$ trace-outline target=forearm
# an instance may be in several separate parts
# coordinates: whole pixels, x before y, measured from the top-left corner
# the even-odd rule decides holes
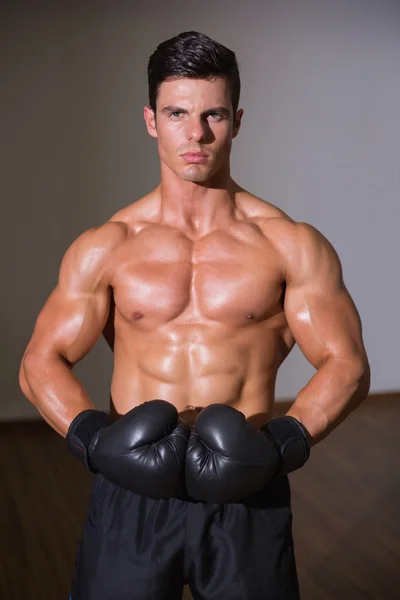
[[[332,358],[323,365],[304,388],[300,392],[287,414],[296,418],[304,425],[310,435],[310,444],[314,445],[323,439],[331,432],[367,397],[370,385],[370,370],[367,364],[362,368],[358,365],[356,366],[352,361]]]
[[[85,389],[82,384],[73,373],[69,364],[59,354],[44,358],[28,357],[22,361],[20,372],[20,385],[24,394],[50,426],[61,435],[65,437],[70,423],[78,413],[86,409],[94,407]]]

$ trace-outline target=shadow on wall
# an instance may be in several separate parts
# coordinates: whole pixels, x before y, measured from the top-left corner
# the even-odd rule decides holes
[[[73,12],[51,11],[47,14],[37,10],[22,14],[10,12],[4,15],[8,26],[2,28],[2,45],[6,49],[2,62],[2,77],[5,83],[7,120],[3,118],[2,133],[7,142],[0,154],[2,196],[7,199],[3,223],[7,223],[2,234],[3,249],[0,265],[4,283],[0,306],[3,322],[2,336],[3,352],[0,374],[3,383],[0,419],[31,417],[36,412],[22,397],[18,383],[19,363],[33,330],[37,315],[56,284],[59,267],[63,254],[75,238],[87,228],[100,225],[125,203],[127,191],[134,186],[125,181],[125,198],[119,185],[114,185],[119,179],[118,157],[122,155],[133,162],[132,153],[139,142],[123,118],[110,146],[110,111],[114,112],[119,90],[112,90],[109,68],[104,67],[101,31],[89,28],[84,18],[77,22]],[[83,369],[96,388],[99,375],[106,369],[103,352],[96,353],[98,363],[89,361]],[[146,158],[141,152],[135,158],[135,169],[140,169]],[[121,197],[109,200],[110,190],[121,190]],[[118,147],[110,164],[110,156],[118,141],[123,147]],[[125,170],[133,180],[134,172]],[[124,126],[124,138],[118,138]],[[110,169],[116,168],[114,177]]]

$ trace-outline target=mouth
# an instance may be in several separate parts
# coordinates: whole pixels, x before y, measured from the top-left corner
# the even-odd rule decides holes
[[[186,153],[181,155],[181,156],[185,162],[190,163],[205,163],[208,159],[208,155],[202,153],[194,152],[190,152]]]

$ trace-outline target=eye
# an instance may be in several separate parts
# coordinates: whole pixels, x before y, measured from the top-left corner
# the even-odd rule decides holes
[[[210,116],[214,119],[212,120],[219,120],[223,119],[223,115],[220,113],[216,112],[212,112],[211,114],[210,112],[208,116]]]
[[[182,115],[182,112],[180,111],[174,111],[168,114],[170,115],[168,116],[172,117],[177,118]]]

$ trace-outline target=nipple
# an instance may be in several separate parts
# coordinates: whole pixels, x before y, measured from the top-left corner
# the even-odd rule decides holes
[[[248,320],[252,320],[255,319],[255,314],[250,312],[251,313],[247,313],[246,315],[246,319]]]
[[[144,317],[143,313],[139,311],[135,311],[133,314],[133,319],[136,321],[142,319]]]

